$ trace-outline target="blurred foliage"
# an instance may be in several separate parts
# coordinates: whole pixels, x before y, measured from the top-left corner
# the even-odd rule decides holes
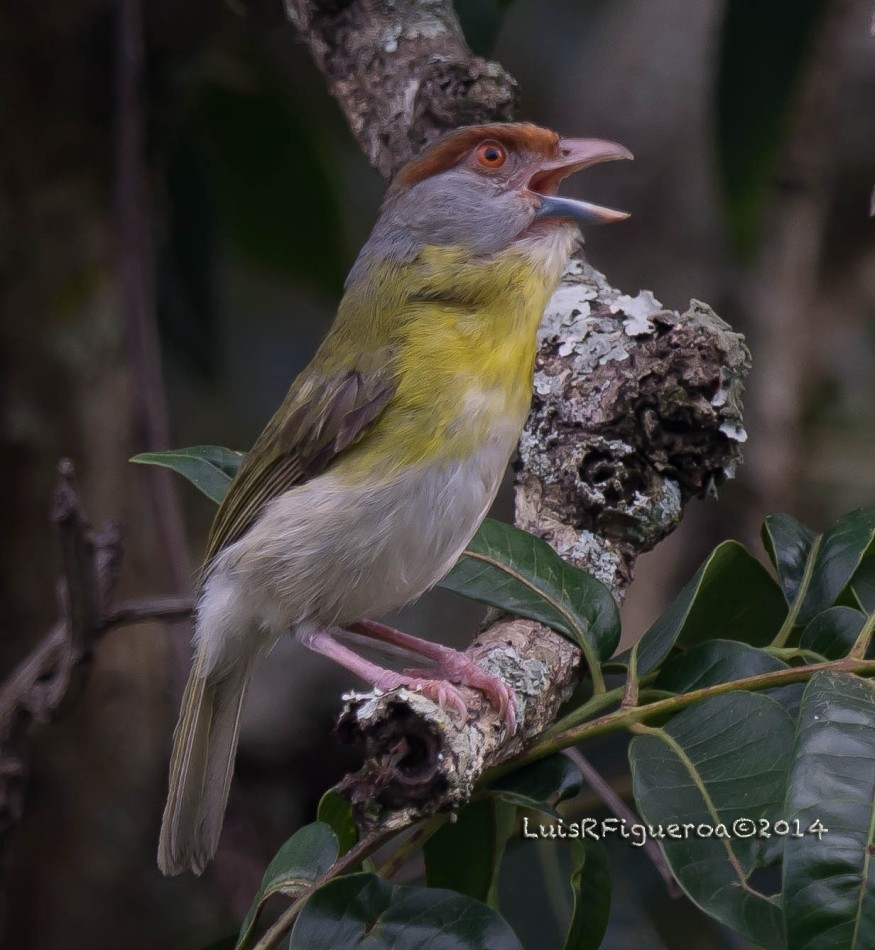
[[[338,266],[340,225],[332,179],[331,155],[326,155],[296,111],[290,95],[278,84],[267,78],[251,89],[235,89],[214,85],[206,87],[192,116],[193,134],[197,137],[202,170],[218,184],[217,196],[234,240],[249,259],[281,276],[305,280],[328,292],[336,292],[344,277]]]
[[[165,239],[158,256],[158,318],[162,341],[185,358],[196,371],[207,376],[214,371],[215,331],[215,268],[217,249],[214,195],[191,126],[180,131],[167,174],[168,221]]]
[[[727,0],[721,37],[720,59],[717,77],[717,120],[719,160],[724,183],[731,236],[740,253],[750,256],[756,248],[766,198],[772,185],[783,139],[793,115],[792,107],[814,34],[827,6],[827,0]]]

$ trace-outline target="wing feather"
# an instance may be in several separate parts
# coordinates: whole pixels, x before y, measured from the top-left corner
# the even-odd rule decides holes
[[[217,553],[241,537],[268,501],[323,472],[342,454],[362,438],[386,407],[397,389],[390,354],[383,352],[377,369],[369,371],[352,370],[317,379],[300,378],[247,456],[218,511],[208,539],[205,565],[209,565]]]

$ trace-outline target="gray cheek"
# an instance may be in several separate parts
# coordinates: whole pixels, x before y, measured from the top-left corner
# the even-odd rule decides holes
[[[470,178],[443,176],[417,184],[383,212],[395,233],[406,232],[415,243],[456,246],[463,246],[475,255],[490,255],[507,247],[533,220],[534,212],[522,195],[514,191],[500,192],[484,182],[471,182]]]

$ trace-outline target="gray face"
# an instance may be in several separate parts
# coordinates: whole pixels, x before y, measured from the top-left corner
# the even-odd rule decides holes
[[[447,170],[424,179],[406,188],[390,187],[383,204],[380,216],[347,282],[353,281],[371,262],[391,260],[401,262],[413,259],[424,245],[464,247],[471,256],[490,256],[506,248],[519,237],[535,221],[538,203],[526,186],[537,161],[535,156],[509,152],[506,163],[498,172],[481,169],[472,157]]]
[[[560,139],[558,135],[532,125],[498,123],[464,128],[439,140],[401,170],[388,191],[379,218],[348,279],[347,286],[364,276],[377,262],[399,264],[413,260],[425,245],[461,248],[470,258],[489,258],[537,231],[537,237],[551,239],[557,236],[557,227],[567,234],[578,224],[604,223],[625,219],[627,214],[579,200],[556,196],[557,185],[570,173],[600,162],[632,157],[628,150],[615,143],[597,139]]]
[[[403,232],[416,244],[452,245],[466,248],[472,255],[489,256],[509,246],[534,220],[537,206],[531,195],[524,190],[524,184],[506,176],[492,176],[477,171],[463,164],[417,183],[408,189],[388,195],[374,233]]]

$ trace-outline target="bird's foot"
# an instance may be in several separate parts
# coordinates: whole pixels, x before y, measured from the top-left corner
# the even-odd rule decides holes
[[[372,621],[362,621],[348,627],[351,631],[398,646],[427,658],[435,663],[436,667],[423,670],[409,670],[402,674],[426,682],[464,685],[481,691],[498,710],[511,736],[516,730],[516,706],[513,692],[504,681],[488,673],[466,654],[442,645],[414,637],[383,624]],[[458,690],[452,690],[460,698],[462,697]]]
[[[460,714],[463,720],[467,721],[469,712],[465,699],[459,690],[448,680],[431,678],[428,675],[429,671],[410,671],[398,672],[386,670],[377,679],[373,685],[379,689],[388,691],[403,688],[419,692],[443,708],[451,708]]]
[[[489,674],[464,654],[450,651],[456,655],[446,663],[430,669],[406,669],[404,673],[412,677],[424,677],[438,673],[442,674],[448,682],[470,687],[484,693],[491,704],[496,707],[507,728],[509,735],[513,735],[516,729],[516,705],[513,692],[502,679]]]

